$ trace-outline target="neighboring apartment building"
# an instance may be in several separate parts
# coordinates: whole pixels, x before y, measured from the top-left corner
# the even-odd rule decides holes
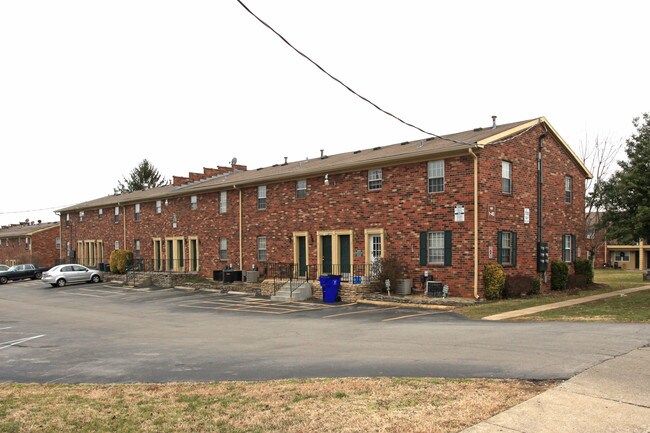
[[[404,264],[410,277],[418,281],[425,271],[449,286],[450,296],[481,297],[481,275],[484,265],[492,260],[502,263],[507,273],[546,277],[537,272],[537,241],[548,241],[550,258],[571,261],[585,256],[584,182],[591,174],[544,117],[531,120],[471,130],[455,134],[332,155],[282,163],[253,170],[237,165],[204,170],[203,174],[191,173],[187,178],[175,177],[172,185],[120,195],[109,196],[61,209],[62,240],[75,260],[92,265],[108,261],[112,249],[130,249],[153,269],[191,272],[210,277],[213,271],[232,264],[235,269],[265,268],[269,263],[293,263],[301,270],[315,267],[317,273],[363,274],[377,258],[395,256]],[[538,179],[538,154],[541,158],[541,175]]]
[[[28,263],[33,263],[40,266],[54,266],[59,258],[60,240],[59,222],[49,222],[47,223],[26,221],[21,223],[0,228],[0,262],[9,265]]]
[[[594,268],[609,267],[631,270],[645,270],[650,269],[650,241],[642,239],[632,244],[621,244],[615,240],[607,239],[606,233],[605,229],[596,230],[596,226],[602,215],[602,212],[594,212],[587,216],[586,220],[587,230],[587,247],[590,254],[587,258],[593,258]]]

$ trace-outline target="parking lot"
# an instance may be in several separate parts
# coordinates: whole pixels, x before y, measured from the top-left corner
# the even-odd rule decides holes
[[[358,304],[311,302],[283,303],[247,294],[148,288],[130,289],[111,283],[72,285],[54,288],[39,281],[20,281],[0,286],[0,382],[76,383],[83,382],[103,383],[238,380],[260,380],[303,377],[393,376],[422,377],[494,377],[536,379],[567,378],[595,364],[650,343],[650,325],[579,323],[515,323],[468,320],[450,312]]]
[[[157,288],[130,288],[114,283],[70,285],[62,288],[52,288],[39,281],[23,281],[11,283],[27,289],[45,291],[52,296],[92,298],[99,302],[147,304],[157,304],[162,307],[172,310],[182,309],[190,313],[194,310],[219,314],[233,313],[238,314],[259,314],[276,316],[293,315],[312,318],[333,319],[342,318],[388,322],[403,320],[432,319],[446,312],[439,310],[425,310],[414,308],[390,306],[384,307],[351,303],[337,303],[331,304],[320,301],[306,302],[276,302],[264,297],[256,297],[250,294],[236,292],[224,293],[212,291],[196,291],[172,288],[165,289]],[[459,319],[458,316],[446,314],[447,318],[453,317]]]

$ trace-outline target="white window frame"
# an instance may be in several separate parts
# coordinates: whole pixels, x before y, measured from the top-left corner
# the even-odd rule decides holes
[[[565,202],[570,204],[573,200],[573,177],[568,175],[566,176],[565,177]]]
[[[84,216],[85,216],[85,212],[83,211],[79,211],[79,222],[83,222]]]
[[[499,251],[501,263],[503,265],[512,265],[513,240],[512,232],[508,231],[501,231],[501,250]]]
[[[229,260],[228,259],[228,245],[227,238],[226,238],[221,237],[219,241],[219,259],[223,261]]]
[[[114,208],[114,212],[115,220],[114,218],[115,224],[117,224],[119,223],[120,208],[121,207],[117,206]]]
[[[58,235],[55,239],[55,249],[60,250],[61,248],[61,237],[59,236]]]
[[[564,261],[568,263],[572,262],[573,251],[573,247],[571,243],[572,237],[570,234],[564,234],[562,244],[563,242],[562,256]]]
[[[257,253],[258,261],[263,262],[268,261],[267,242],[266,236],[258,236],[257,239]]]
[[[194,195],[190,196],[190,208],[191,210],[195,210],[198,209],[198,199],[197,195]]]
[[[137,202],[134,206],[134,219],[135,221],[139,221],[140,219],[140,204],[138,203]]]
[[[267,207],[267,190],[266,185],[262,185],[257,187],[258,196],[257,203],[257,209],[260,210],[265,210]]]
[[[437,193],[445,191],[445,159],[439,160],[429,161],[427,165],[427,189],[428,193]],[[442,180],[439,185],[438,182],[431,182],[441,178]]]
[[[119,250],[120,248],[119,240],[116,240],[114,244],[114,248],[115,250]]]
[[[383,182],[383,177],[382,168],[377,168],[379,169],[374,169],[368,170],[368,190],[381,190]]]
[[[441,265],[445,265],[445,231],[428,231],[427,234],[427,262],[430,264]]]
[[[220,192],[219,205],[219,212],[222,213],[226,213],[227,211],[227,191],[222,191]]]
[[[301,179],[303,180],[298,180],[296,183],[296,197],[299,198],[305,198],[307,195],[307,180],[305,179]]]
[[[502,188],[502,193],[507,194],[512,194],[512,162],[508,161],[502,160],[501,168],[502,168],[501,184]]]
[[[156,214],[161,214],[162,212],[162,200],[156,200],[155,205],[156,210]]]
[[[103,219],[103,208],[99,208],[101,209],[98,209],[98,219],[101,220]]]

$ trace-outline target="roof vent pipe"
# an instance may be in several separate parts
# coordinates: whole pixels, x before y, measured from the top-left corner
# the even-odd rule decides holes
[[[284,159],[285,159],[284,164],[285,165],[289,164],[288,163],[288,157],[285,156]]]
[[[324,149],[322,149],[320,150],[321,154],[320,158],[323,159],[324,157]]]
[[[491,116],[493,121],[492,129],[495,129],[497,125],[496,123],[496,119],[497,117],[498,116],[495,115]]]

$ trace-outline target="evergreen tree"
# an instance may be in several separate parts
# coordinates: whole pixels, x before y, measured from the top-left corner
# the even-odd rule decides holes
[[[147,159],[143,159],[130,173],[129,178],[123,177],[124,183],[122,181],[118,181],[118,186],[114,189],[114,193],[118,194],[153,188],[165,185],[166,182],[165,178],[162,178],[159,172]]]
[[[633,124],[637,130],[626,142],[626,148],[627,160],[618,162],[620,169],[608,180],[596,186],[594,194],[598,203],[606,210],[599,226],[607,228],[607,237],[626,243],[635,242],[640,239],[650,239],[650,113],[644,113],[642,117],[633,119]]]

